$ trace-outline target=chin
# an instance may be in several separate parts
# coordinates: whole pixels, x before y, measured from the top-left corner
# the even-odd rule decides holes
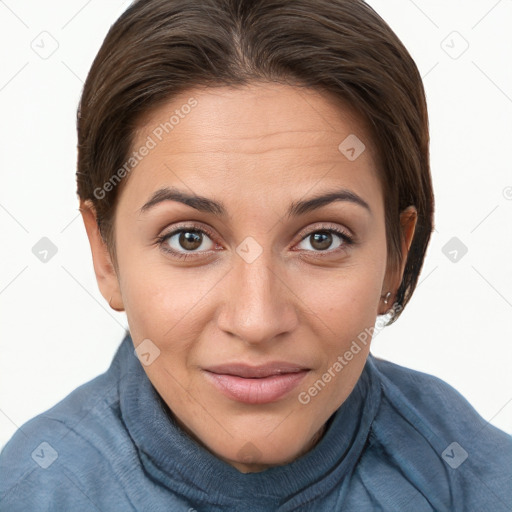
[[[233,436],[223,435],[221,439],[205,439],[207,448],[218,457],[236,467],[243,472],[249,472],[260,471],[269,467],[287,464],[298,458],[314,445],[316,431],[304,430],[304,422],[295,427],[290,424],[285,426],[287,414],[283,414],[280,421],[276,421],[270,432],[267,428],[260,431],[255,431],[255,426],[259,424],[256,420],[252,422],[252,428],[238,426],[239,435]]]
[[[279,466],[287,464],[298,458],[302,454],[303,448],[302,444],[297,443],[276,445],[270,443],[262,444],[263,440],[258,439],[241,441],[237,444],[241,447],[237,450],[230,450],[225,454],[215,453],[218,457],[230,463],[240,471],[245,472],[254,472],[261,471],[270,467]]]

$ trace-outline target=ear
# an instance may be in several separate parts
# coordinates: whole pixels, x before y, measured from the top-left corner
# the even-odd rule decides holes
[[[401,248],[402,260],[401,264],[397,267],[387,269],[383,285],[383,289],[381,294],[382,298],[379,304],[382,309],[378,314],[383,315],[389,310],[394,301],[398,289],[401,283],[409,251],[414,235],[417,219],[417,209],[413,206],[409,206],[400,213],[401,236]],[[388,292],[391,292],[387,305],[383,302]]]
[[[110,255],[107,246],[102,237],[98,226],[95,208],[90,200],[85,201],[80,200],[80,210],[90,244],[92,254],[94,269],[98,285],[101,293],[112,309],[116,311],[123,311],[124,307],[120,290],[117,274]]]

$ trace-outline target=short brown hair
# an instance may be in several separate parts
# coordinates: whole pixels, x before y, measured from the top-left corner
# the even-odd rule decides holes
[[[401,261],[401,233],[399,215],[408,205],[414,205],[418,213],[416,229],[407,260],[402,281],[396,293],[395,304],[400,306],[389,324],[398,318],[415,289],[433,227],[434,200],[430,172],[428,118],[425,95],[420,74],[411,56],[393,31],[371,7],[361,0],[138,0],[133,3],[111,27],[94,61],[85,83],[77,115],[78,145],[77,192],[82,200],[91,200],[95,208],[100,231],[109,248],[113,250],[113,222],[119,187],[102,188],[126,162],[140,118],[181,92],[197,87],[242,86],[254,81],[280,82],[307,87],[330,93],[354,107],[369,128],[373,145],[377,148],[379,176],[383,188],[388,259],[394,266]]]

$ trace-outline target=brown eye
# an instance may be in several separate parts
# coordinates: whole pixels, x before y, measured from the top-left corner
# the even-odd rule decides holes
[[[328,232],[323,231],[317,232],[309,236],[311,237],[311,246],[318,250],[325,250],[329,248],[332,243],[333,239],[332,234]]]
[[[182,248],[189,250],[194,250],[201,246],[202,240],[202,235],[198,232],[186,231],[182,231],[178,239],[178,242]]]
[[[198,252],[207,251],[214,247],[214,243],[204,231],[196,229],[190,229],[182,228],[166,235],[162,239],[163,244],[168,247],[168,250],[174,253]]]
[[[343,249],[352,244],[353,240],[349,235],[340,230],[332,228],[325,229],[318,229],[307,234],[301,241],[299,245],[299,249],[304,249],[310,252],[334,252],[338,249]],[[300,244],[303,244],[309,241],[309,247],[300,247]]]

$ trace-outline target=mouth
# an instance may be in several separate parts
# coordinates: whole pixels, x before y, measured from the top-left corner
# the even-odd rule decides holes
[[[274,402],[283,398],[297,387],[311,369],[283,362],[274,362],[260,366],[251,366],[243,364],[233,364],[216,366],[204,369],[204,373],[209,382],[220,392],[232,400],[249,404],[261,404]]]

